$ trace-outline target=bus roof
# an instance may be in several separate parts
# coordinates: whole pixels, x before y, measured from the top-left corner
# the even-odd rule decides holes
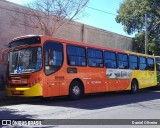
[[[20,39],[32,37],[36,37],[38,36],[45,40],[53,40],[59,42],[65,43],[68,44],[72,44],[80,46],[89,47],[103,50],[107,50],[115,52],[119,52],[123,53],[132,54],[139,56],[148,56],[153,57],[153,55],[148,55],[140,53],[133,52],[125,50],[121,50],[114,48],[109,48],[105,46],[103,46],[105,47],[96,45],[89,43],[79,42],[71,40],[62,39],[53,37],[52,36],[40,35],[23,35],[25,36],[21,36],[13,39],[12,41],[14,41]]]

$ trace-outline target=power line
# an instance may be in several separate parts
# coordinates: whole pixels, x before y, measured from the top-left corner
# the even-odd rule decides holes
[[[2,7],[0,7],[0,9],[6,10],[9,11],[23,14],[32,16],[36,16],[33,14],[31,14],[24,12],[16,10],[9,9]],[[114,14],[100,10],[90,7],[86,6],[89,8],[93,9],[97,11],[99,11],[103,13],[111,14],[112,15],[116,15]],[[71,25],[78,27],[80,27],[80,25],[72,24]],[[105,31],[107,30],[99,29],[99,31]],[[47,17],[41,16],[39,17],[45,18]],[[94,28],[89,28],[92,29]]]
[[[99,12],[107,14],[116,16],[116,14],[102,10],[92,7],[88,6],[85,7]],[[16,12],[23,13],[24,14],[28,14],[26,13],[14,10],[1,7],[0,8],[2,9],[11,11]],[[29,14],[27,15],[32,15],[30,14]]]
[[[90,6],[86,6],[86,7],[96,11],[100,11],[99,12],[108,14],[116,16],[117,15],[106,11],[105,11],[91,7]]]
[[[13,12],[20,13],[26,15],[34,16],[36,15],[32,14],[20,11],[6,8],[2,7],[0,7],[0,9],[1,9]],[[102,13],[113,15],[117,15],[115,14],[101,10],[91,7],[87,6],[85,7],[92,9],[96,11],[98,11]],[[73,26],[77,26],[80,27],[78,25],[72,24]],[[46,18],[48,17],[42,16],[39,17]]]
[[[117,14],[112,13],[102,10],[92,7],[86,5],[85,7],[99,12],[107,14],[114,15],[115,16]],[[75,2],[73,3],[77,4],[79,3]]]
[[[0,9],[1,9],[13,12],[20,13],[25,15],[36,16],[33,14],[21,11],[10,9],[2,7],[0,7]],[[99,12],[107,14],[116,16],[117,15],[109,12],[98,9],[88,6],[86,6],[86,7]],[[46,18],[48,17],[42,16],[39,17]],[[76,25],[72,24],[75,26],[78,26]]]

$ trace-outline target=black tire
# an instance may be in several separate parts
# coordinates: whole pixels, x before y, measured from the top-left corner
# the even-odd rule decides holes
[[[80,98],[82,96],[83,92],[82,86],[81,82],[80,82],[76,80],[75,80],[71,82],[69,91],[69,95],[72,100],[76,100]]]
[[[138,93],[136,92],[140,89],[139,88],[137,80],[133,80],[131,84],[131,93],[133,94]]]

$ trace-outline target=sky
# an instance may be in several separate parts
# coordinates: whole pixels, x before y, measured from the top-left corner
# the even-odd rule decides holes
[[[111,15],[113,14],[117,14],[117,11],[120,5],[123,1],[124,0],[90,0],[89,3],[85,9],[85,16],[75,21],[88,25],[105,30],[120,34],[120,35],[129,36],[127,37],[132,37],[135,35],[129,35],[123,31],[123,27],[119,22],[118,24],[115,20],[116,15]],[[6,0],[8,1],[22,5],[26,4],[32,1],[33,0]],[[97,9],[103,11],[105,12],[102,12],[95,10],[94,9]],[[93,9],[92,9],[90,8],[95,8]],[[104,13],[107,12],[109,13]],[[107,14],[110,13],[112,14]]]

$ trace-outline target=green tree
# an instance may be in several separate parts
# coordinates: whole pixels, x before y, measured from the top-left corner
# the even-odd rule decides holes
[[[144,32],[139,32],[141,33],[136,34],[134,38],[132,39],[134,39],[133,44],[133,50],[136,51],[134,52],[145,53],[144,44],[144,40],[145,36]]]
[[[118,11],[117,10],[118,14],[116,17],[116,21],[124,26],[124,31],[128,33],[128,34],[139,33],[135,35],[136,42],[143,42],[144,44],[144,36],[141,36],[144,34],[145,26],[145,14],[147,14],[147,18],[149,34],[149,41],[148,48],[149,46],[149,51],[155,53],[156,55],[159,54],[155,48],[159,47],[159,35],[160,29],[159,25],[160,21],[160,1],[158,0],[124,0],[123,3],[120,4],[120,7]],[[143,39],[141,39],[142,37]]]

